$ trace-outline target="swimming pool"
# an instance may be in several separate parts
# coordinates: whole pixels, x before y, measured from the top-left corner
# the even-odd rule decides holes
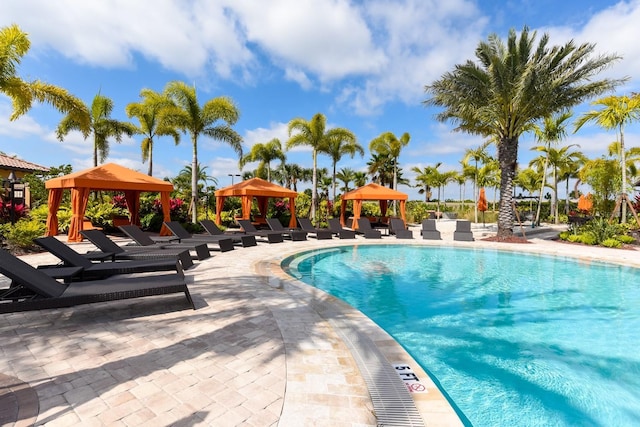
[[[593,262],[582,262],[568,258],[490,250],[400,245],[368,245],[310,251],[287,259],[282,263],[285,271],[302,281],[328,292],[357,308],[388,332],[435,378],[465,421],[474,426],[617,426],[640,425],[640,291],[637,268]]]

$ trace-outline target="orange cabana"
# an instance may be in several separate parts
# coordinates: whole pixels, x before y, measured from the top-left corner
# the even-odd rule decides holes
[[[259,212],[261,216],[265,216],[267,212],[268,198],[289,198],[289,208],[291,216],[289,224],[289,228],[295,228],[297,224],[295,213],[295,199],[298,194],[294,191],[259,178],[253,178],[215,191],[216,201],[216,224],[221,225],[221,214],[226,197],[242,197],[242,219],[250,219],[253,198],[256,198]]]
[[[64,189],[71,189],[72,216],[67,238],[68,242],[78,242],[83,240],[80,232],[83,228],[83,220],[89,196],[90,190],[123,191],[130,215],[130,223],[139,225],[139,197],[141,192],[160,192],[164,221],[170,221],[170,194],[173,190],[173,186],[170,182],[164,181],[124,167],[113,162],[46,181],[45,186],[49,191],[48,199],[47,236],[58,235],[58,221],[57,214]],[[171,234],[163,225],[160,234],[165,235]]]
[[[345,216],[347,201],[353,200],[353,222],[350,228],[357,229],[357,220],[361,217],[362,202],[366,200],[379,200],[382,216],[386,215],[389,200],[400,200],[400,216],[406,224],[406,202],[408,198],[407,194],[373,183],[371,183],[359,188],[343,194],[341,201],[341,212],[340,223],[345,226]]]

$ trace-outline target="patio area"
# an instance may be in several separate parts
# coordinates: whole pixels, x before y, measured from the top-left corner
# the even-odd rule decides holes
[[[287,256],[306,249],[357,244],[404,244],[484,247],[572,256],[576,256],[577,246],[548,240],[558,232],[553,227],[538,229],[529,236],[531,244],[507,244],[482,241],[482,237],[494,234],[491,224],[473,226],[475,242],[453,242],[454,220],[438,220],[443,241],[422,240],[418,227],[413,228],[414,240],[397,240],[392,236],[377,240],[318,240],[265,244],[213,255],[186,272],[197,310],[188,309],[182,296],[166,296],[3,315],[0,331],[0,425],[34,425],[185,426],[204,425],[227,426],[351,426],[408,425],[451,426],[461,425],[454,411],[428,377],[398,344],[368,319],[338,300],[285,275],[278,265]],[[369,379],[383,379],[397,362],[410,365],[427,389],[425,393],[406,393],[412,400],[399,402],[393,387],[379,388]],[[619,250],[579,246],[579,256],[586,260],[601,260],[640,267],[640,253],[635,250]],[[35,254],[22,258],[35,265],[54,262],[49,254]],[[80,252],[93,247],[86,242],[71,244]],[[397,423],[381,422],[381,417],[397,415]],[[400,402],[406,413],[385,414],[386,410],[396,411]],[[403,384],[399,378],[388,377],[391,385]]]

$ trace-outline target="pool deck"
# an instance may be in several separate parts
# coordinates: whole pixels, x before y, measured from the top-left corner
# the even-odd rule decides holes
[[[414,240],[380,239],[286,241],[215,254],[186,272],[197,310],[187,309],[184,297],[173,295],[78,306],[69,308],[0,315],[0,426],[11,426],[169,426],[350,426],[403,425],[458,426],[462,424],[435,385],[399,345],[365,316],[333,297],[288,277],[278,265],[288,256],[304,250],[356,244],[402,244],[489,248],[577,257],[585,261],[598,260],[640,267],[640,252],[636,250],[597,248],[551,241],[561,227],[526,229],[531,244],[510,244],[487,242],[480,239],[495,233],[495,225],[473,225],[475,242],[453,242],[454,220],[438,220],[442,241],[422,240],[417,226],[413,228]],[[409,366],[420,381],[411,383],[417,393],[409,393],[392,367],[395,363]],[[34,265],[54,262],[48,253],[22,257]],[[388,398],[399,383],[402,391],[395,401]],[[72,244],[80,252],[93,247],[89,243]]]

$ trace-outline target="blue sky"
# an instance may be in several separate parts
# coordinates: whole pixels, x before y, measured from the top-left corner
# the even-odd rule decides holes
[[[453,125],[434,121],[435,110],[423,107],[424,88],[455,65],[473,57],[474,48],[492,32],[505,38],[510,28],[520,29],[524,26],[550,34],[552,45],[570,41],[596,43],[598,52],[619,54],[624,58],[606,72],[606,76],[631,78],[616,94],[640,91],[640,29],[640,0],[619,1],[599,0],[562,1],[550,0],[497,1],[491,0],[408,0],[386,1],[308,0],[207,0],[193,1],[149,0],[109,0],[83,2],[68,0],[3,0],[0,4],[0,27],[15,23],[28,33],[33,46],[17,72],[23,79],[39,79],[65,88],[88,104],[98,92],[115,101],[113,118],[126,120],[125,105],[138,101],[142,87],[161,91],[168,81],[179,80],[196,85],[200,102],[219,96],[231,96],[242,114],[235,128],[244,138],[244,150],[277,137],[284,143],[288,139],[286,124],[295,117],[309,119],[318,112],[325,114],[329,125],[351,129],[365,149],[365,157],[344,158],[337,166],[366,171],[369,142],[383,132],[410,133],[411,140],[399,159],[405,175],[413,184],[411,168],[430,166],[442,161],[441,171],[457,170],[466,149],[481,145],[481,137],[452,132]],[[0,151],[46,166],[71,164],[76,171],[92,166],[92,142],[72,133],[59,143],[54,131],[62,115],[47,105],[38,105],[17,121],[9,122],[10,100],[0,94]],[[199,161],[222,187],[232,183],[228,174],[239,174],[237,155],[221,142],[202,138],[199,143]],[[186,135],[177,147],[170,138],[157,140],[154,149],[154,176],[161,178],[174,176],[192,160],[192,146]],[[588,125],[576,134],[570,134],[566,143],[577,144],[588,157],[602,156],[616,135]],[[146,173],[147,165],[141,162],[139,136],[112,144],[108,160]],[[311,168],[311,152],[300,148],[287,153],[287,161]],[[520,140],[519,162],[525,166],[533,156],[531,136]],[[627,127],[626,146],[640,146],[640,124]],[[458,186],[448,186],[444,197],[458,198]],[[413,199],[422,199],[415,188],[400,186]],[[330,168],[330,158],[320,155],[319,166]],[[575,109],[576,116],[590,107],[586,104]],[[470,185],[465,196],[471,197]]]

